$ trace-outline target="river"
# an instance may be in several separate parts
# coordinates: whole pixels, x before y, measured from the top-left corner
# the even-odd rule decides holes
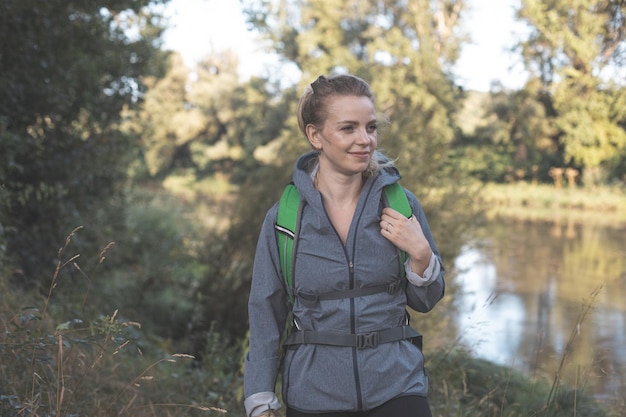
[[[477,244],[465,247],[454,263],[460,271],[456,279],[458,286],[455,296],[458,308],[457,323],[462,344],[475,356],[524,371],[527,375],[544,377],[551,381],[559,374],[561,383],[585,389],[604,402],[624,401],[626,397],[626,227],[611,227],[566,223],[546,223],[508,220],[489,220]]]

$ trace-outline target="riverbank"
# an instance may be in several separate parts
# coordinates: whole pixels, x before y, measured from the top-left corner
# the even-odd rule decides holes
[[[570,222],[577,223],[592,223],[620,227],[626,227],[626,189],[615,187],[574,188],[563,188],[559,189],[551,185],[534,185],[526,183],[514,184],[486,184],[482,190],[480,202],[484,207],[488,216],[509,217],[525,220]]]
[[[623,415],[623,409],[617,408],[609,410],[600,405],[585,389],[563,386],[558,378],[551,380],[547,378],[531,378],[512,368],[498,365],[485,360],[475,358],[459,349],[438,353],[429,361],[430,365],[429,372],[431,376],[429,399],[434,416],[531,417],[572,417],[615,417]]]

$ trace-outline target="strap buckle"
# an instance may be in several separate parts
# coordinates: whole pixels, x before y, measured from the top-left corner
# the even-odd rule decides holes
[[[372,332],[368,333],[356,334],[356,347],[359,349],[374,348],[378,346],[379,342],[379,332]]]

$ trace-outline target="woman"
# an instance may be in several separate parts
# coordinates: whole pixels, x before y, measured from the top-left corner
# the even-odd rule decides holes
[[[244,391],[247,417],[270,416],[281,406],[274,392],[278,369],[282,367],[282,391],[287,417],[323,416],[327,417],[358,416],[430,417],[431,413],[426,397],[428,384],[422,352],[416,344],[415,332],[407,334],[407,306],[419,312],[429,312],[444,294],[443,267],[422,208],[414,195],[405,190],[414,214],[410,219],[384,204],[383,186],[399,181],[400,175],[390,160],[377,150],[377,121],[373,95],[367,83],[351,74],[328,77],[321,76],[305,90],[298,107],[299,128],[315,150],[300,157],[296,163],[293,180],[305,205],[302,213],[295,265],[295,297],[291,300],[281,274],[275,231],[277,204],[268,211],[258,241],[249,302],[250,346],[245,360]],[[280,340],[289,310],[293,311],[294,330],[283,359],[280,354]],[[376,287],[383,283],[401,290],[359,294],[360,289]],[[400,250],[409,256],[405,263],[400,262]],[[397,335],[386,339],[383,334]]]

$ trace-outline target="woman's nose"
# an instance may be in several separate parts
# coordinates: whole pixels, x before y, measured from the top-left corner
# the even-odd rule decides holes
[[[371,136],[367,130],[367,129],[363,128],[365,129],[359,129],[358,136],[358,142],[363,144],[370,143],[372,140]]]

